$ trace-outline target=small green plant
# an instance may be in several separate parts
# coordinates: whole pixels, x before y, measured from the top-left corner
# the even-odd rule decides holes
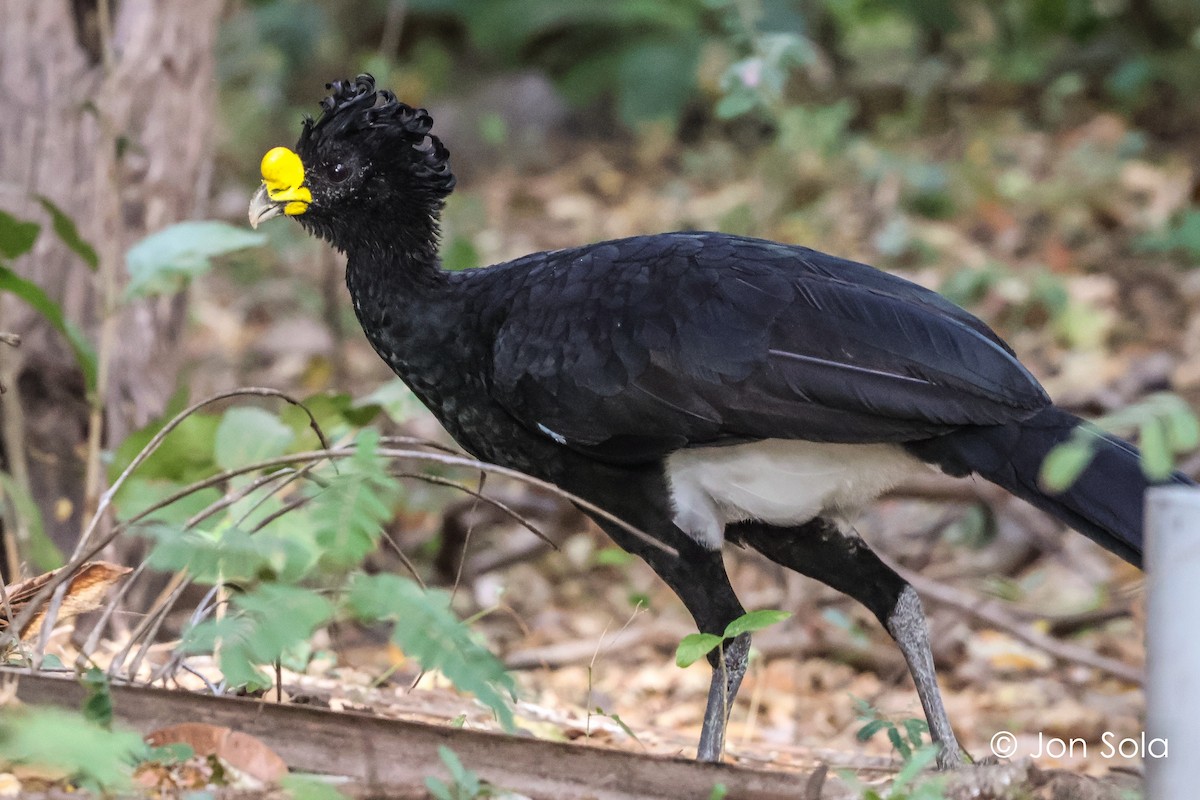
[[[856,733],[856,738],[861,742],[866,742],[882,731],[901,760],[907,763],[929,743],[926,739],[928,727],[925,721],[917,718],[907,718],[897,722],[885,716],[868,702],[860,698],[853,698],[856,716],[865,723]]]
[[[27,707],[9,711],[0,717],[0,764],[49,766],[61,770],[72,783],[101,792],[110,792],[130,787],[133,765],[147,748],[140,736],[132,732],[111,730],[89,720],[78,712],[48,707]]]
[[[1092,461],[1102,433],[1127,434],[1137,431],[1143,472],[1152,480],[1164,480],[1170,476],[1177,456],[1200,447],[1200,421],[1187,403],[1179,396],[1169,393],[1157,393],[1123,409],[1096,419],[1090,424],[1077,427],[1069,440],[1053,448],[1043,462],[1039,478],[1043,486],[1052,491],[1062,491],[1070,487]]]
[[[313,774],[293,773],[283,777],[279,782],[280,787],[285,790],[291,800],[347,800],[347,796],[330,783],[328,777]]]
[[[594,710],[594,714],[607,718],[613,721],[623,732],[640,745],[645,746],[632,728],[615,712],[610,713],[604,711],[602,707],[597,706]]]
[[[677,648],[676,657],[676,665],[685,669],[715,649],[722,648],[726,642],[735,638],[739,635],[758,631],[789,618],[792,613],[779,610],[763,609],[746,613],[727,624],[721,636],[707,633],[695,633],[684,637]]]
[[[947,776],[941,774],[922,777],[921,773],[932,764],[938,753],[938,745],[927,745],[913,753],[912,757],[907,761],[888,787],[883,790],[865,786],[851,772],[841,772],[840,777],[853,789],[858,792],[861,800],[944,800],[946,793]]]
[[[103,728],[111,730],[113,721],[114,710],[108,678],[99,668],[92,667],[79,679],[87,691],[81,711],[85,719]]]
[[[262,691],[274,683],[264,667],[280,661],[304,666],[312,633],[335,620],[392,623],[392,642],[425,669],[437,671],[490,707],[504,727],[511,729],[514,720],[506,698],[516,691],[511,677],[452,611],[448,594],[391,574],[365,575],[357,570],[362,560],[379,546],[383,525],[390,520],[404,492],[374,430],[354,428],[355,410],[328,398],[293,417],[256,408],[234,407],[215,417],[193,410],[176,417],[174,428],[139,433],[117,453],[114,482],[119,523],[155,541],[149,566],[178,573],[189,581],[222,587],[229,597],[221,615],[207,620],[209,608],[183,638],[182,653],[215,652],[227,684]],[[353,442],[335,451],[305,451],[302,433],[309,425],[323,431],[326,427]],[[160,449],[146,456],[149,445],[147,435]]]
[[[106,676],[94,667],[79,678],[86,691],[81,711],[31,706],[8,710],[0,716],[0,772],[19,764],[59,769],[73,785],[107,794],[130,788],[133,770],[139,764],[149,760],[164,760],[165,753],[146,745],[138,734],[113,726],[113,705]]]
[[[475,772],[466,768],[453,750],[443,745],[438,748],[439,755],[450,776],[449,784],[436,777],[426,777],[425,784],[431,795],[437,800],[475,800],[479,798],[497,797],[497,793],[495,789],[481,781]]]
[[[921,773],[932,764],[940,750],[940,745],[927,741],[928,728],[925,721],[915,718],[906,718],[897,722],[885,716],[868,702],[859,698],[853,698],[856,716],[864,723],[856,733],[856,738],[864,743],[883,731],[903,765],[889,786],[883,790],[865,786],[852,773],[844,772],[840,776],[858,792],[862,800],[942,800],[945,796],[946,779],[942,774],[920,780]]]
[[[757,112],[773,117],[778,115],[784,105],[784,95],[792,70],[812,64],[817,57],[815,48],[807,38],[795,31],[803,20],[789,16],[786,20],[789,28],[770,30],[764,20],[764,5],[762,0],[706,0],[707,4],[718,13],[727,43],[743,56],[726,69],[720,80],[721,97],[714,110],[719,118],[730,119]]]

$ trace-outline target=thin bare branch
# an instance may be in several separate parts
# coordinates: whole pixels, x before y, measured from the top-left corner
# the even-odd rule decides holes
[[[1012,618],[999,603],[905,570],[892,564],[901,577],[911,584],[922,598],[965,612],[990,626],[1006,632],[1018,639],[1063,661],[1081,664],[1107,673],[1135,685],[1141,685],[1144,680],[1144,671],[1130,664],[1100,655],[1089,649],[1058,640],[1039,631],[1030,625]]]
[[[466,456],[388,448],[380,448],[376,453],[387,458],[404,459],[484,471],[517,480],[562,497],[582,508],[616,524],[632,534],[667,553],[678,555],[676,550],[598,506],[553,484],[511,469],[479,461]],[[253,472],[325,459],[335,460],[352,456],[355,451],[353,444],[335,449],[303,452],[281,456],[221,472],[183,488],[157,503],[153,509],[165,507],[201,489],[222,483],[236,476]],[[125,521],[126,526],[141,520],[153,510],[148,509]]]
[[[382,539],[388,544],[412,577],[422,589],[427,591],[428,587],[419,573],[415,566],[399,545],[385,529],[382,533]]]
[[[301,402],[278,390],[260,387],[248,387],[221,393],[198,402],[180,412],[166,424],[138,454],[107,490],[101,495],[88,525],[82,533],[65,573],[71,573],[110,543],[123,527],[117,524],[102,538],[99,544],[84,552],[104,517],[116,493],[135,470],[160,447],[166,436],[185,419],[206,405],[236,396],[256,396],[282,399],[304,411],[324,450],[317,452],[330,453],[328,441],[311,411]],[[43,623],[45,627],[39,639],[38,662],[48,640],[47,630],[53,628],[67,577],[61,573],[30,601],[30,605],[16,621],[27,623],[47,597],[54,596]]]
[[[558,545],[544,532],[520,513],[495,497],[485,495],[480,491],[472,489],[468,486],[439,476],[417,473],[399,472],[393,474],[397,477],[414,479],[424,481],[428,483],[450,487],[483,501],[494,507],[506,516],[522,526],[555,550],[559,549]]]

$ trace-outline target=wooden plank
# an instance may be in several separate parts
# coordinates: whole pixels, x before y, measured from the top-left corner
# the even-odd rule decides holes
[[[256,736],[282,756],[292,770],[342,775],[377,790],[376,794],[406,793],[422,788],[425,776],[448,777],[436,751],[441,744],[453,749],[467,767],[495,785],[539,800],[643,800],[667,798],[707,798],[718,782],[728,788],[727,800],[780,800],[804,797],[808,775],[755,770],[739,766],[697,763],[693,760],[602,749],[592,746],[546,741],[294,705],[276,705],[252,699],[208,696],[148,687],[113,685],[112,692],[116,716],[121,723],[141,733],[184,722],[201,722],[222,725]],[[0,682],[16,682],[16,697],[26,704],[79,708],[85,692],[73,679],[0,668]],[[825,799],[843,794],[826,791]]]

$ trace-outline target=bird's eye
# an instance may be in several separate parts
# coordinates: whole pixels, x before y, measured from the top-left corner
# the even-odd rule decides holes
[[[327,178],[333,182],[339,183],[348,178],[351,173],[351,169],[345,164],[341,162],[335,162],[325,165],[324,172]]]

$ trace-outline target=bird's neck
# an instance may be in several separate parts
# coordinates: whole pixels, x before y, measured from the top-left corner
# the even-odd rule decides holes
[[[449,280],[438,259],[435,236],[406,243],[402,237],[373,236],[360,236],[345,252],[347,256],[346,280],[356,314],[376,349],[382,349],[377,339],[382,336],[416,346],[432,343],[423,340],[439,335],[449,321],[438,319],[444,312],[441,307],[448,299]]]
[[[363,238],[347,251],[346,279],[355,312],[370,343],[385,362],[439,418],[447,417],[446,400],[469,388],[461,384],[470,379],[459,366],[477,357],[476,353],[464,351],[473,341],[461,335],[464,326],[470,324],[463,312],[463,298],[457,290],[455,277],[441,269],[435,250],[414,251],[394,246],[372,245],[368,236]]]

